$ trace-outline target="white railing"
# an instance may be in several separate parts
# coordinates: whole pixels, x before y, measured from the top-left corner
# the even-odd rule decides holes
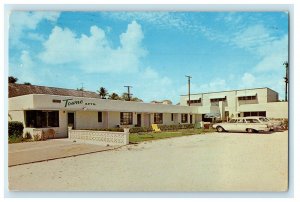
[[[90,130],[73,130],[70,126],[68,129],[68,138],[72,140],[75,140],[79,142],[83,142],[87,143],[103,145],[107,146],[107,145],[111,146],[120,145],[124,145],[129,144],[129,129],[125,128],[123,132],[102,131]]]

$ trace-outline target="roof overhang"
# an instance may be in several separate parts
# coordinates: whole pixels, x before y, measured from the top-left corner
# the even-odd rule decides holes
[[[224,99],[227,97],[224,95],[213,95],[215,96],[210,96],[210,99]]]

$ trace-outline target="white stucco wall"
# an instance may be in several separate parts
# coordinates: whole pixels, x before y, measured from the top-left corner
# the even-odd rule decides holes
[[[266,116],[270,118],[288,118],[288,102],[272,102],[268,103],[243,105],[238,108],[239,111],[242,112],[249,112],[254,111],[252,112],[259,111],[266,111]]]
[[[76,119],[76,129],[89,129],[104,128],[103,119],[104,118],[102,114],[102,122],[98,122],[98,112],[96,111],[78,111],[75,113]]]

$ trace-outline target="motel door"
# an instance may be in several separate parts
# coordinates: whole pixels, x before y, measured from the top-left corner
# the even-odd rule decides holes
[[[140,127],[141,127],[141,120],[142,122],[141,118],[141,114],[137,114],[137,126]]]
[[[73,112],[68,112],[68,126],[72,126],[72,129],[76,128],[75,127],[75,113]]]
[[[190,122],[192,125],[193,121],[193,117],[194,116],[190,115]]]

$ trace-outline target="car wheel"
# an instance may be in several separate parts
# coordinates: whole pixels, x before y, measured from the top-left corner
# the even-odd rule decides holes
[[[255,131],[253,129],[249,128],[247,130],[248,133],[253,133]]]
[[[225,130],[220,126],[219,126],[216,128],[218,132],[223,132]]]

